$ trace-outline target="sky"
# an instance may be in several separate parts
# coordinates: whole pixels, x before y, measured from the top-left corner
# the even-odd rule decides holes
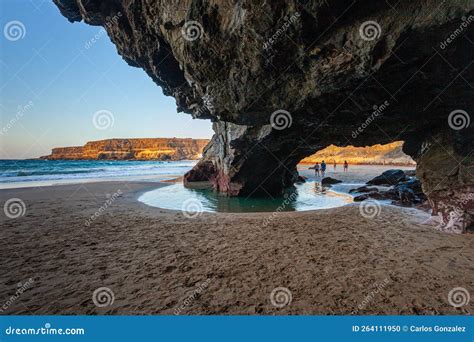
[[[177,112],[174,98],[164,96],[161,88],[154,83],[142,69],[131,67],[118,55],[116,49],[102,28],[81,23],[69,23],[50,0],[0,0],[0,159],[15,159],[34,158],[49,154],[52,147],[84,145],[87,141],[111,138],[134,138],[173,137],[210,138],[212,134],[211,123],[206,120],[193,120],[190,115]]]

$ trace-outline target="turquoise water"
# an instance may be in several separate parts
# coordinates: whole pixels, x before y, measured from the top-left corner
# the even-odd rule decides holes
[[[397,168],[404,169],[414,169],[408,167],[358,165],[349,167],[349,172],[344,173],[341,166],[328,168],[326,175],[344,181],[331,187],[322,187],[320,182],[321,178],[315,177],[314,172],[306,165],[298,165],[299,174],[307,178],[307,183],[297,184],[292,190],[288,190],[286,194],[278,198],[241,198],[229,197],[217,193],[209,189],[187,189],[180,183],[150,191],[142,195],[138,200],[150,206],[174,210],[178,210],[189,213],[202,212],[263,212],[284,211],[303,211],[339,207],[352,203],[354,197],[349,194],[349,190],[363,185],[369,180],[389,169]]]
[[[189,212],[270,212],[279,209],[279,211],[302,211],[338,207],[352,202],[352,198],[350,195],[331,191],[326,188],[322,188],[320,183],[312,181],[302,184],[296,185],[294,189],[288,191],[283,196],[275,198],[268,197],[266,198],[244,198],[230,197],[217,193],[211,189],[190,189],[186,188],[180,183],[175,184],[154,190],[143,194],[138,200],[151,206],[167,209],[177,210],[181,210]]]

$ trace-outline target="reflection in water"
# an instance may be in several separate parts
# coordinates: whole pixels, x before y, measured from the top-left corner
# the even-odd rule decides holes
[[[318,182],[308,182],[303,184],[298,184],[288,190],[283,196],[276,198],[264,197],[253,198],[231,197],[216,192],[211,189],[193,189],[185,188],[181,183],[168,186],[151,191],[144,194],[138,200],[151,206],[175,210],[181,210],[184,202],[191,198],[199,201],[202,205],[203,212],[262,212],[285,211],[301,211],[328,208],[338,207],[346,204],[352,202],[352,197],[348,195],[334,192],[324,187]]]
[[[321,182],[314,181],[314,193],[317,194],[325,194],[327,189],[326,187],[323,187]]]

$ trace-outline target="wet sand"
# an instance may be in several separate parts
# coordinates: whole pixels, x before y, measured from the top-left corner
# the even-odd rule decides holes
[[[365,218],[360,213],[358,204],[333,209],[304,212],[296,212],[237,214],[204,214],[188,219],[183,213],[149,207],[136,200],[141,193],[166,185],[157,183],[104,182],[97,183],[31,188],[0,190],[2,205],[10,198],[21,198],[26,205],[26,215],[14,219],[1,215],[0,309],[2,314],[118,314],[122,315],[167,314],[265,314],[474,314],[474,297],[464,306],[456,308],[448,303],[448,292],[454,288],[462,287],[474,294],[474,234],[448,235],[419,224],[428,217],[422,211],[382,205],[379,217]],[[94,304],[93,292],[102,286],[110,289],[107,306],[100,307]],[[272,291],[281,294],[271,298]]]

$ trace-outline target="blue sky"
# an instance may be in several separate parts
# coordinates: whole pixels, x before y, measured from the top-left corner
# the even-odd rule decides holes
[[[51,0],[1,0],[0,7],[0,110],[1,115],[0,136],[0,159],[33,158],[50,153],[51,147],[81,145],[88,141],[109,138],[176,137],[210,138],[212,133],[210,120],[193,120],[189,114],[177,113],[174,99],[163,95],[162,90],[140,69],[128,66],[117,53],[115,47],[101,28],[80,23],[71,24],[62,16]],[[103,113],[108,118],[113,118],[113,125],[94,125],[93,117],[96,112]],[[93,37],[99,38],[92,44]]]

